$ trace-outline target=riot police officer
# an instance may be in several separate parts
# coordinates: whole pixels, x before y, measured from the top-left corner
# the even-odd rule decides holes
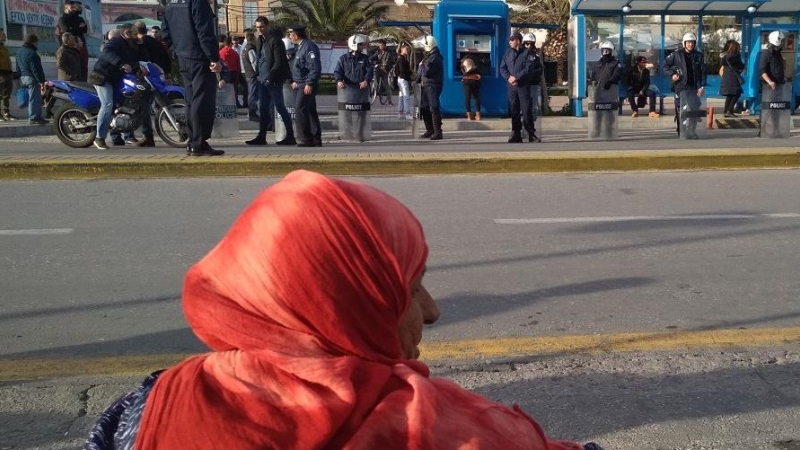
[[[364,53],[368,40],[366,36],[358,34],[354,34],[348,40],[348,44],[349,52],[340,56],[334,74],[334,78],[339,89],[344,89],[346,86],[359,89],[367,89],[373,77],[373,69],[368,56]]]
[[[680,136],[681,123],[680,110],[680,93],[684,91],[696,91],[696,95],[688,95],[687,112],[698,111],[700,104],[700,98],[705,94],[706,75],[703,53],[696,51],[697,37],[693,32],[684,34],[682,41],[684,47],[675,51],[666,58],[665,65],[665,74],[670,77],[672,84],[672,89],[676,96],[675,103],[677,131]],[[698,122],[692,117],[686,117],[688,139],[698,139],[695,131]]]
[[[337,84],[338,91],[340,136],[346,139],[352,138],[362,142],[368,139],[369,97],[369,86],[373,78],[373,67],[366,53],[368,38],[360,34],[353,34],[348,40],[349,52],[340,56],[334,71],[334,78]]]
[[[297,48],[294,59],[290,65],[292,77],[292,88],[295,93],[295,107],[297,130],[297,147],[322,147],[321,128],[316,103],[316,98],[321,71],[320,53],[317,45],[307,37],[305,25],[295,24],[288,27],[289,38]]]
[[[601,87],[605,90],[609,90],[614,85],[618,83],[621,77],[621,73],[618,60],[613,54],[615,49],[614,45],[609,41],[605,41],[600,44],[601,58],[594,65],[590,75],[590,81],[596,83],[597,87]]]
[[[774,90],[786,82],[785,69],[785,62],[781,54],[783,42],[785,38],[785,32],[776,30],[770,33],[768,37],[768,48],[761,51],[759,62],[759,72],[761,80],[770,88]]]
[[[432,36],[425,36],[423,40],[425,55],[420,63],[416,81],[421,84],[420,114],[427,130],[419,138],[430,138],[430,140],[439,140],[443,139],[442,128],[442,118],[440,108],[440,97],[443,85],[443,60],[436,39]]]

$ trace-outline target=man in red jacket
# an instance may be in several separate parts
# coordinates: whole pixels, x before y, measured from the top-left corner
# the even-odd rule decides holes
[[[231,75],[231,84],[233,85],[237,108],[243,108],[242,104],[240,103],[238,90],[239,80],[241,73],[240,56],[234,47],[234,42],[230,36],[225,38],[224,45],[219,51],[219,58],[225,63],[229,70]]]

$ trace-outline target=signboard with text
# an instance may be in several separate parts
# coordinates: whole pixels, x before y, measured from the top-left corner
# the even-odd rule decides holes
[[[7,20],[11,23],[42,27],[55,27],[60,15],[58,0],[7,0]]]

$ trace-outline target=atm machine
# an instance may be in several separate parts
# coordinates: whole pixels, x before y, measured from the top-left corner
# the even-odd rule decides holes
[[[484,117],[491,116],[502,116],[507,114],[507,89],[505,80],[499,75],[499,68],[502,57],[508,46],[508,38],[510,34],[509,9],[503,0],[441,0],[434,8],[434,16],[432,26],[432,34],[437,40],[444,62],[444,73],[443,90],[440,99],[442,115],[464,117],[464,99],[461,84],[461,59],[469,55],[478,65],[481,76],[481,113]]]

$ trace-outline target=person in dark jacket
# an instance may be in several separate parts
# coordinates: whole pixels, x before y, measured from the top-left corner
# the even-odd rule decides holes
[[[720,87],[720,95],[724,95],[726,99],[724,106],[724,116],[728,118],[736,117],[734,109],[743,91],[739,79],[739,75],[744,71],[745,66],[741,58],[740,45],[736,40],[728,40],[723,48],[720,59],[723,70]]]
[[[422,44],[426,54],[419,65],[416,81],[421,84],[420,114],[423,120],[426,130],[419,138],[434,140],[443,140],[442,127],[442,118],[440,108],[440,96],[442,92],[444,71],[443,59],[439,50],[437,40],[432,36],[425,36]]]
[[[620,69],[618,60],[614,55],[614,46],[610,41],[605,41],[600,44],[601,58],[593,66],[589,77],[589,81],[594,83],[600,88],[607,90],[618,83],[621,77]]]
[[[83,9],[81,1],[75,0],[66,0],[64,3],[64,13],[59,19],[57,26],[60,32],[63,44],[63,34],[68,33],[73,34],[78,40],[80,44],[75,47],[79,50],[81,71],[79,78],[80,81],[86,81],[88,74],[88,62],[89,58],[88,49],[85,36],[88,31],[87,23],[82,16]]]
[[[635,66],[628,68],[623,74],[622,81],[626,88],[627,96],[632,112],[634,118],[639,116],[639,101],[646,98],[649,103],[650,107],[649,117],[658,118],[660,115],[656,111],[656,93],[649,89],[651,83],[650,72],[647,67],[648,63],[647,58],[643,56],[640,56],[635,59]]]
[[[21,75],[20,84],[27,88],[29,97],[28,108],[29,123],[40,125],[50,123],[42,117],[42,94],[44,93],[46,81],[43,68],[40,57],[37,51],[38,37],[35,33],[30,33],[25,38],[22,45],[17,52],[16,57],[17,68]]]
[[[785,69],[785,62],[781,53],[784,39],[785,39],[785,33],[781,31],[772,31],[768,37],[768,48],[761,51],[759,62],[759,76],[763,83],[773,90],[777,90],[786,82]]]
[[[213,130],[215,114],[210,113],[216,109],[217,78],[214,74],[221,71],[215,27],[216,19],[208,0],[167,0],[164,19],[162,25],[162,36],[165,43],[178,57],[185,90],[187,109],[186,119],[189,137],[187,156],[215,156],[224,154],[224,151],[213,149],[207,142]]]
[[[246,35],[245,42],[242,49],[241,60],[245,81],[247,85],[247,93],[248,117],[250,121],[259,122],[258,114],[259,88],[257,74],[258,52],[256,47],[257,39],[255,33],[249,31]]]
[[[291,116],[286,108],[283,93],[283,86],[289,72],[288,62],[286,58],[286,49],[282,39],[281,29],[276,27],[269,27],[269,20],[263,16],[256,18],[255,27],[261,35],[257,63],[257,75],[259,87],[259,132],[253,139],[244,142],[249,145],[267,145],[266,134],[273,115],[271,109],[273,105],[284,124],[287,135],[283,140],[276,142],[276,145],[296,145],[293,129]]]
[[[321,66],[319,48],[307,35],[305,25],[294,24],[289,27],[289,37],[297,49],[291,67],[292,89],[295,93],[295,108],[298,137],[297,147],[322,147],[322,142],[321,128],[317,109],[316,100],[321,72]]]
[[[138,37],[133,30],[131,24],[125,24],[118,28],[118,34],[106,43],[92,71],[105,76],[105,82],[101,85],[95,85],[101,105],[97,118],[97,134],[94,143],[95,147],[101,150],[109,149],[105,141],[108,134],[114,105],[114,90],[125,73],[133,73],[139,69],[139,55],[136,47],[138,43]]]
[[[62,43],[56,51],[55,58],[56,58],[57,76],[59,80],[72,81],[80,81],[82,67],[81,66],[80,55],[78,48],[79,44],[78,38],[70,33],[62,33],[61,38]],[[56,98],[49,92],[44,96],[43,111],[44,118],[49,119],[53,115],[52,111],[56,103]]]
[[[531,83],[529,87],[531,95],[531,115],[532,119],[529,137],[529,141],[540,142],[540,140],[536,134],[535,125],[537,117],[541,117],[542,90],[541,86],[544,67],[536,48],[536,36],[532,33],[527,33],[522,36],[523,46],[529,53],[529,58],[531,62],[532,72]]]
[[[411,48],[408,44],[404,43],[398,47],[398,57],[395,63],[395,74],[397,77],[399,94],[398,101],[398,114],[400,118],[409,120],[413,119],[412,94],[411,88],[412,74],[410,63],[408,58],[411,52]]]
[[[395,62],[395,56],[393,52],[387,48],[387,44],[385,39],[378,39],[376,42],[378,46],[377,50],[371,55],[370,60],[374,66],[375,76],[380,78],[380,82],[387,92],[386,93],[389,105],[393,105],[391,87],[389,81],[389,73],[394,66]]]
[[[676,130],[680,136],[681,123],[684,119],[689,139],[697,139],[698,137],[695,132],[699,118],[691,117],[691,113],[700,109],[700,99],[705,93],[705,88],[707,79],[703,54],[696,50],[697,36],[692,32],[684,34],[682,41],[683,47],[673,52],[666,58],[664,73],[671,79],[673,92],[675,92]],[[690,117],[681,118],[680,96],[683,91],[689,91],[697,94],[687,96],[687,106]]]
[[[508,99],[512,124],[512,133],[508,140],[509,143],[522,143],[521,133],[523,125],[529,134],[529,141],[533,142],[535,138],[531,106],[530,87],[534,75],[532,63],[533,59],[528,50],[522,46],[522,35],[516,31],[509,38],[509,48],[504,55],[500,65],[500,74],[507,81],[508,89]]]

